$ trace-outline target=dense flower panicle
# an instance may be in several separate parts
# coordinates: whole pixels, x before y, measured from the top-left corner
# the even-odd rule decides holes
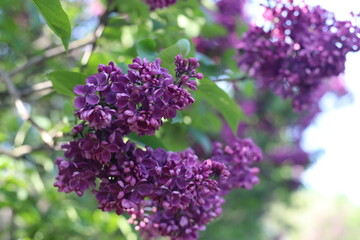
[[[162,118],[175,118],[177,110],[182,110],[195,101],[184,86],[196,91],[197,79],[202,79],[203,75],[195,71],[200,66],[196,58],[184,59],[180,53],[175,59],[175,76],[170,75],[168,70],[161,67],[159,58],[151,63],[145,59],[135,58],[126,74],[112,62],[107,65],[99,65],[98,73],[87,77],[85,85],[77,85],[74,89],[77,96],[74,101],[75,115],[81,122],[73,127],[74,140],[62,145],[65,158],[57,158],[56,163],[59,173],[54,184],[60,192],[75,192],[79,197],[90,188],[98,203],[98,208],[104,211],[114,211],[119,215],[125,212],[130,216],[129,220],[141,234],[147,239],[163,236],[176,240],[195,240],[209,222],[220,215],[222,211],[221,206],[224,202],[223,196],[227,179],[231,179],[232,187],[250,188],[257,181],[255,168],[251,168],[253,162],[259,161],[261,153],[249,139],[240,140],[222,150],[221,146],[214,149],[215,154],[212,158],[201,161],[191,148],[181,152],[166,151],[160,148],[154,149],[149,147],[139,148],[133,143],[124,140],[124,136],[132,132],[142,135],[152,135],[162,124]]]
[[[192,205],[186,209],[180,209],[176,211],[161,210],[156,212],[148,218],[148,223],[142,227],[140,227],[140,236],[144,237],[145,240],[156,239],[162,236],[170,237],[171,240],[196,240],[199,236],[199,231],[203,231],[206,229],[206,225],[216,218],[220,216],[222,212],[222,206],[225,201],[223,198],[216,194],[207,194],[205,203],[201,206]]]
[[[59,173],[54,184],[54,186],[58,187],[59,192],[66,192],[64,193],[75,192],[78,196],[82,196],[84,192],[90,188],[95,188],[95,180],[101,166],[95,162],[90,162],[85,160],[85,159],[73,161],[67,161],[60,157],[56,158],[56,164],[59,170]]]
[[[246,1],[244,0],[221,0],[216,2],[216,4],[218,8],[218,13],[216,16],[216,20],[221,24],[226,27],[229,31],[230,32],[235,32],[236,28],[236,25],[238,21],[243,19],[244,17],[244,8]]]
[[[195,58],[191,58],[187,59],[183,58],[181,54],[180,54],[175,57],[175,63],[176,67],[175,70],[177,81],[180,81],[181,84],[185,84],[186,85],[191,89],[196,90],[196,87],[197,83],[194,79],[189,81],[190,78],[202,79],[204,77],[202,73],[197,73],[196,70],[200,65],[197,59]]]
[[[135,144],[128,142],[124,143],[121,137],[98,132],[98,133],[87,133],[84,137],[63,146],[66,150],[65,154],[70,161],[58,158],[56,162],[60,171],[55,185],[60,191],[68,193],[74,191],[80,196],[90,187],[98,202],[98,207],[104,211],[115,211],[118,215],[127,212],[131,215],[135,214],[141,223],[137,226],[162,236],[170,236],[174,239],[197,239],[198,231],[203,229],[206,224],[221,213],[220,206],[224,200],[216,195],[220,192],[217,182],[226,180],[229,174],[224,164],[212,160],[200,161],[191,149],[179,153],[166,151],[162,149],[153,150],[149,146],[145,149],[136,148]],[[152,208],[158,209],[150,215],[145,213],[143,205],[149,206],[150,200]],[[100,179],[100,185],[96,190],[95,179]],[[183,216],[178,219],[170,219],[174,214]],[[173,229],[171,232],[168,224],[172,225]]]
[[[197,37],[192,40],[195,46],[197,51],[206,55],[207,56],[214,58],[215,61],[220,61],[219,57],[229,49],[237,48],[237,45],[239,41],[238,33],[236,31],[236,26],[238,22],[244,20],[244,12],[245,0],[222,0],[215,2],[218,8],[218,12],[209,12],[214,17],[214,21],[223,26],[224,26],[227,31],[227,34],[223,36],[219,36],[210,38],[206,38],[202,36]]]
[[[262,153],[259,147],[253,143],[252,139],[241,139],[237,138],[232,144],[228,145],[223,148],[222,144],[218,142],[213,143],[213,155],[211,159],[215,161],[223,163],[228,169],[230,173],[229,178],[225,181],[220,181],[219,185],[223,193],[226,194],[229,190],[239,188],[251,189],[253,186],[259,182],[257,175],[259,172],[259,168],[252,166],[258,162],[262,159]]]
[[[232,166],[230,159],[224,159],[225,153],[220,156],[220,150],[215,150],[215,157],[201,162],[191,149],[181,152],[168,152],[162,149],[138,148],[131,142],[123,142],[121,134],[116,132],[107,132],[102,129],[94,133],[85,131],[83,127],[75,126],[77,132],[85,136],[64,145],[66,160],[58,158],[56,162],[60,171],[55,185],[60,191],[68,193],[74,191],[81,197],[85,190],[92,188],[100,209],[104,211],[115,211],[118,215],[127,212],[130,216],[130,222],[135,225],[137,230],[147,239],[163,236],[167,236],[174,240],[181,240],[185,239],[194,240],[198,238],[199,231],[204,230],[206,225],[212,220],[220,215],[222,211],[221,207],[224,202],[223,193],[220,189],[221,185],[225,183],[230,174],[225,164]],[[224,149],[228,154],[232,154],[235,161],[250,165],[246,159],[256,159],[252,154],[245,149],[247,145],[243,143],[244,147],[240,148],[239,144],[234,144],[232,150]],[[100,180],[100,186],[96,187],[96,179]]]
[[[194,102],[194,100],[189,92],[182,86],[186,86],[196,91],[197,82],[193,79],[201,79],[203,75],[195,71],[199,66],[198,61],[194,58],[184,59],[180,54],[175,58],[176,72],[176,79],[169,74],[168,70],[160,66],[160,59],[157,59],[152,63],[138,57],[129,66],[128,74],[122,73],[122,70],[111,61],[108,66],[100,64],[98,68],[99,73],[89,76],[86,81],[86,85],[77,85],[74,89],[75,94],[80,95],[75,98],[74,104],[77,109],[76,114],[79,119],[88,122],[88,126],[97,130],[108,128],[114,130],[117,128],[125,135],[131,132],[135,132],[140,135],[153,135],[158,128],[162,125],[162,118],[175,118],[177,110],[182,110],[186,107]]]
[[[237,42],[238,44],[239,40],[236,33],[230,33],[225,36],[221,36],[213,38],[208,38],[202,37],[200,36],[193,39],[193,42],[196,48],[197,52],[204,54],[210,57],[215,58],[214,60],[220,61],[220,59],[216,59],[216,58],[220,58],[227,50],[232,48],[233,49],[237,47]]]
[[[345,56],[349,52],[358,51],[360,46],[360,29],[354,26],[348,21],[337,21],[333,14],[319,7],[311,7],[304,5],[295,6],[278,3],[275,7],[267,7],[265,15],[269,26],[262,28],[253,25],[239,43],[240,54],[239,65],[245,70],[249,70],[251,76],[255,78],[261,87],[269,88],[285,98],[291,97],[294,109],[298,111],[307,110],[319,100],[315,92],[324,84],[324,80],[338,75],[344,71]]]
[[[165,8],[170,6],[176,3],[178,1],[176,0],[143,0],[150,6],[150,10],[154,10],[158,8]]]
[[[310,162],[309,155],[303,150],[301,148],[298,142],[297,144],[292,146],[286,147],[281,147],[273,150],[269,155],[270,159],[276,164],[285,164],[296,165],[305,166],[309,164]]]

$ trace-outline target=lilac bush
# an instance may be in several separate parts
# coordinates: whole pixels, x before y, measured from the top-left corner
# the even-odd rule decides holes
[[[98,73],[87,77],[85,85],[76,85],[73,92],[78,95],[74,100],[75,114],[81,122],[73,127],[73,140],[62,145],[65,158],[59,156],[56,160],[59,173],[54,184],[60,192],[75,192],[79,197],[89,188],[98,202],[98,208],[104,211],[113,211],[120,215],[124,213],[130,215],[129,220],[145,239],[167,236],[174,240],[197,239],[200,230],[204,230],[206,225],[222,213],[223,196],[231,190],[239,187],[249,189],[259,181],[257,177],[258,168],[252,166],[262,158],[261,150],[249,139],[237,139],[234,143],[223,150],[220,143],[214,143],[214,155],[205,160],[200,160],[191,148],[180,152],[167,151],[161,148],[155,149],[149,147],[141,148],[124,137],[132,131],[140,135],[153,135],[162,124],[162,119],[175,118],[177,110],[182,110],[195,101],[185,87],[195,91],[197,84],[196,79],[202,79],[203,75],[195,70],[200,66],[196,58],[184,59],[180,53],[175,58],[175,76],[170,75],[168,70],[160,66],[160,58],[151,63],[145,59],[135,58],[126,74],[112,62],[107,65],[99,65]]]

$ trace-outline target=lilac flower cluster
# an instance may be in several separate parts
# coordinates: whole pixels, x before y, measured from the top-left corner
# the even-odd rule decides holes
[[[118,214],[127,213],[131,216],[129,220],[146,240],[160,236],[168,236],[175,240],[181,240],[185,239],[194,240],[198,238],[198,232],[204,229],[209,222],[220,215],[222,211],[221,207],[224,202],[223,196],[230,189],[226,184],[228,176],[231,180],[231,188],[238,187],[249,188],[259,180],[253,175],[257,173],[256,168],[249,168],[253,161],[258,160],[252,152],[255,148],[250,140],[239,141],[231,149],[227,147],[224,154],[218,149],[214,150],[217,155],[205,161],[200,161],[191,149],[179,153],[166,151],[162,149],[153,150],[149,146],[144,149],[136,148],[135,144],[128,141],[124,142],[122,136],[116,132],[107,134],[103,131],[99,131],[95,134],[88,132],[84,137],[64,145],[66,160],[60,157],[55,161],[59,169],[59,174],[54,185],[62,192],[68,193],[74,191],[77,195],[82,196],[84,191],[91,188],[98,202],[99,209],[106,211],[114,211]],[[230,166],[232,173],[228,171],[226,165]],[[100,183],[97,189],[96,185],[96,178]],[[100,144],[95,138],[102,139]]]
[[[305,166],[309,164],[310,160],[308,154],[303,150],[302,149],[298,141],[297,143],[295,143],[291,146],[284,146],[274,149],[269,155],[270,158],[274,163],[279,165],[284,164],[296,165],[301,166]]]
[[[236,33],[230,33],[225,36],[221,36],[212,38],[197,37],[192,40],[195,45],[197,52],[199,52],[213,58],[216,61],[221,61],[220,56],[227,50],[231,48],[235,49],[239,40]]]
[[[316,91],[324,84],[324,80],[338,75],[344,71],[345,56],[349,52],[358,51],[360,46],[360,29],[352,25],[351,21],[337,21],[332,13],[328,12],[320,7],[311,7],[304,5],[291,5],[294,3],[282,3],[278,1],[274,7],[268,7],[264,15],[267,21],[266,28],[252,26],[242,39],[239,45],[240,54],[239,65],[246,71],[250,70],[250,75],[258,81],[259,86],[271,89],[284,98],[292,98],[293,108],[298,111],[307,110],[319,100]]]
[[[87,133],[85,137],[72,141],[68,144],[63,145],[68,162],[62,158],[57,158],[56,163],[59,169],[59,173],[55,186],[59,188],[59,191],[67,193],[73,191],[82,196],[85,190],[96,187],[95,180],[100,178],[100,185],[98,189],[92,191],[95,195],[101,210],[106,211],[115,211],[119,214],[132,209],[137,210],[140,203],[146,198],[150,198],[155,206],[164,210],[185,209],[191,204],[196,206],[204,205],[206,194],[220,191],[217,183],[218,179],[226,178],[228,173],[224,164],[214,163],[210,160],[201,162],[191,150],[179,153],[167,152],[162,149],[153,150],[148,147],[144,150],[138,148],[131,142],[124,142],[121,136],[113,133],[105,137],[105,132],[99,132],[96,137],[91,133]],[[103,139],[100,144],[95,139]]]
[[[125,136],[130,132],[135,132],[140,135],[153,135],[158,128],[162,125],[162,118],[175,118],[177,110],[182,110],[195,101],[190,93],[181,86],[187,86],[195,91],[197,82],[193,78],[200,79],[204,76],[200,73],[196,73],[196,69],[199,65],[196,59],[192,58],[184,60],[180,53],[175,59],[176,69],[176,80],[169,74],[168,70],[160,66],[160,59],[157,59],[152,63],[138,57],[129,66],[128,74],[122,73],[122,70],[110,62],[108,66],[100,65],[98,69],[98,73],[87,78],[85,85],[79,85],[74,88],[74,93],[80,96],[75,98],[74,106],[78,109],[76,114],[79,119],[88,122],[90,127],[97,130],[109,128],[118,131]]]
[[[222,211],[222,206],[225,201],[222,197],[217,194],[210,194],[209,192],[206,196],[204,205],[198,206],[192,204],[186,209],[179,209],[175,212],[167,211],[156,211],[151,217],[148,224],[143,228],[140,229],[140,236],[147,240],[159,238],[161,236],[168,236],[172,240],[194,240],[199,238],[199,231],[205,230],[205,226],[213,220],[221,215]]]
[[[248,188],[257,181],[246,172],[251,171],[256,174],[250,167],[255,161],[251,153],[255,148],[248,140],[240,141],[225,149],[224,153],[216,149],[217,155],[202,162],[191,148],[181,152],[170,152],[163,149],[139,148],[133,143],[124,140],[125,135],[134,132],[140,135],[152,135],[162,125],[162,118],[174,118],[177,110],[182,110],[195,101],[183,86],[196,91],[197,82],[193,79],[200,79],[204,76],[196,71],[200,64],[193,58],[185,59],[179,54],[175,59],[175,77],[171,76],[167,69],[160,67],[160,60],[156,59],[153,63],[137,58],[129,66],[129,71],[125,73],[111,61],[108,65],[99,65],[97,74],[87,77],[85,85],[76,85],[74,91],[77,96],[74,101],[76,109],[75,114],[82,122],[73,127],[73,140],[61,146],[65,151],[64,156],[56,159],[59,173],[54,184],[60,192],[74,192],[81,197],[87,189],[91,189],[98,203],[98,208],[104,211],[115,211],[118,215],[126,213],[130,216],[129,220],[146,239],[162,236],[168,236],[175,240],[194,240],[198,238],[198,232],[205,229],[206,224],[221,214],[222,197],[225,192],[222,188],[228,178],[238,178],[239,184],[235,186]],[[230,176],[227,166],[233,171],[234,176]]]
[[[240,188],[250,189],[259,182],[257,175],[259,173],[259,169],[257,167],[253,167],[254,163],[259,162],[262,158],[262,154],[261,150],[258,146],[254,144],[252,140],[247,138],[243,139],[237,138],[232,143],[224,148],[221,143],[217,142],[213,143],[213,155],[211,159],[214,161],[220,162],[226,165],[230,173],[229,178],[225,181],[220,181],[220,187],[224,194],[233,189]]]
[[[219,217],[222,212],[222,206],[225,201],[223,197],[231,190],[240,188],[250,189],[259,182],[257,175],[260,170],[252,165],[262,159],[262,153],[258,146],[253,143],[251,139],[241,139],[237,138],[233,144],[229,145],[224,148],[219,142],[214,143],[213,148],[213,154],[210,160],[204,162],[210,161],[213,166],[213,173],[217,176],[221,176],[218,179],[218,186],[221,191],[207,191],[200,194],[204,200],[203,204],[198,204],[190,203],[189,207],[185,209],[177,209],[174,211],[165,210],[157,211],[151,216],[148,224],[140,230],[141,235],[146,239],[156,238],[160,236],[169,236],[171,240],[192,240],[198,238],[199,231],[205,230],[205,226],[215,218]]]
[[[246,1],[244,0],[221,0],[216,2],[216,4],[218,8],[218,12],[216,16],[216,20],[221,24],[226,27],[229,31],[230,32],[235,32],[238,21],[244,18],[244,8]]]
[[[216,2],[217,8],[216,12],[209,11],[213,17],[215,22],[223,26],[227,30],[227,34],[224,36],[219,36],[211,38],[205,38],[201,36],[193,39],[197,51],[211,57],[216,61],[226,50],[236,48],[239,41],[238,32],[237,34],[236,27],[239,22],[245,19],[244,7],[246,2],[245,0],[221,0]]]
[[[150,6],[150,10],[154,10],[158,8],[165,8],[170,6],[171,5],[175,4],[178,1],[176,0],[143,0]]]

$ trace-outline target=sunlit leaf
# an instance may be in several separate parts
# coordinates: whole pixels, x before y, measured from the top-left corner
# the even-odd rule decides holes
[[[46,75],[46,76],[52,83],[54,88],[57,93],[73,97],[75,95],[73,92],[73,88],[77,85],[86,83],[85,82],[86,76],[80,73],[75,72],[63,71],[55,71]]]
[[[190,42],[186,39],[180,39],[177,43],[165,49],[161,52],[160,52],[158,56],[161,60],[161,66],[168,69],[171,74],[173,74],[175,69],[174,60],[175,56],[179,54],[180,53],[185,57],[189,54],[191,50],[191,46]]]
[[[71,27],[70,22],[68,16],[64,10],[63,9],[59,0],[33,0],[42,15],[46,21],[49,27],[53,30],[55,34],[61,38],[63,44],[66,51],[68,50],[68,45],[70,40],[71,34]]]
[[[221,113],[227,122],[234,132],[236,132],[238,125],[240,121],[246,121],[246,117],[241,109],[231,97],[215,84],[215,83],[208,79],[201,79],[199,87],[198,85],[197,95],[204,99],[217,110]]]
[[[148,146],[149,146],[155,149],[158,148],[162,148],[166,149],[166,147],[163,143],[158,137],[154,135],[155,136],[143,136],[141,137],[133,133],[132,133],[126,137],[128,137],[130,139],[141,145]]]
[[[143,39],[136,44],[136,49],[139,57],[141,58],[145,58],[149,61],[151,62],[155,59],[157,55],[156,48],[156,42],[152,39]]]

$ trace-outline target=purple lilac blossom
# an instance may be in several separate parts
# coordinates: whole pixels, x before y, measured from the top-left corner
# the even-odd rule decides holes
[[[183,86],[196,90],[197,82],[193,79],[202,79],[203,75],[195,71],[200,66],[195,58],[184,59],[180,53],[175,59],[175,77],[171,76],[165,68],[160,67],[160,60],[156,59],[153,63],[136,58],[126,74],[111,61],[108,66],[99,65],[97,74],[87,77],[85,85],[77,85],[73,91],[78,95],[74,102],[76,109],[75,114],[82,122],[73,126],[74,140],[62,145],[65,158],[57,157],[56,162],[59,172],[54,185],[61,192],[69,193],[74,191],[79,197],[89,188],[98,202],[98,208],[104,211],[114,211],[119,215],[125,212],[130,215],[129,220],[146,239],[162,236],[167,236],[174,240],[196,240],[200,231],[205,229],[205,225],[222,213],[221,206],[224,202],[223,195],[227,189],[223,189],[228,178],[235,179],[234,187],[249,188],[258,181],[256,177],[257,169],[251,167],[254,161],[260,160],[260,152],[249,139],[240,140],[222,150],[218,148],[214,149],[215,156],[202,162],[191,148],[180,152],[170,152],[163,149],[139,148],[133,143],[124,141],[124,136],[132,131],[142,135],[152,135],[161,125],[161,118],[174,118],[177,110],[182,110],[195,101]]]
[[[225,36],[221,36],[213,38],[205,38],[200,36],[193,39],[193,42],[198,52],[206,55],[207,56],[211,57],[216,61],[221,61],[220,56],[227,50],[231,48],[236,48],[239,41],[239,40],[236,33],[229,33]]]
[[[169,74],[168,70],[160,66],[160,59],[156,59],[152,64],[145,59],[135,58],[128,68],[130,68],[126,74],[111,61],[108,66],[100,65],[98,69],[99,73],[93,75],[88,77],[85,85],[77,85],[74,89],[75,94],[81,95],[75,98],[76,115],[81,120],[88,122],[88,126],[97,130],[108,128],[114,129],[124,127],[120,131],[125,135],[131,132],[135,132],[140,135],[153,135],[158,128],[162,125],[162,118],[175,118],[177,110],[182,110],[186,107],[194,102],[194,100],[189,92],[183,87],[186,86],[195,91],[197,83],[194,79],[203,79],[203,74],[195,72],[199,65],[198,60],[194,58],[184,59],[180,53],[175,59],[176,70],[175,71],[175,78]]]
[[[231,189],[241,188],[250,189],[259,182],[259,178],[256,176],[259,172],[259,168],[252,166],[258,162],[262,159],[262,153],[259,147],[253,143],[252,139],[242,139],[238,138],[231,144],[224,147],[221,143],[217,142],[213,143],[213,155],[211,159],[218,162],[223,163],[228,169],[230,173],[229,178],[225,181],[220,181],[219,184],[221,190],[224,194],[228,193]]]
[[[301,149],[299,143],[295,143],[291,146],[285,146],[279,147],[275,149],[269,154],[269,158],[276,164],[280,165],[281,164],[287,164],[294,165],[307,166],[310,162],[309,155],[305,151]]]
[[[207,194],[219,192],[218,180],[226,179],[229,174],[224,165],[210,160],[200,161],[193,151],[189,149],[183,152],[168,152],[162,149],[154,150],[147,146],[145,150],[136,147],[132,142],[124,142],[121,135],[115,132],[102,130],[95,133],[89,132],[81,134],[85,136],[66,144],[61,147],[66,150],[64,154],[67,159],[59,158],[55,161],[60,171],[55,185],[60,191],[68,193],[74,190],[80,197],[86,189],[92,187],[100,208],[104,211],[115,211],[120,214],[131,209],[137,209],[145,198],[150,198],[155,207],[167,210],[186,209],[190,206],[200,206],[205,204]],[[96,178],[100,180],[100,185],[97,190],[94,182]]]
[[[239,22],[245,20],[244,8],[246,1],[244,0],[221,0],[216,2],[218,10],[217,12],[213,12],[209,10],[209,15],[213,16],[215,22],[223,26],[227,30],[227,34],[224,36],[219,36],[211,38],[207,38],[200,36],[193,39],[195,46],[197,51],[211,57],[216,61],[216,60],[220,61],[220,56],[225,53],[226,50],[236,48],[239,41],[238,35],[236,31],[236,27]]]
[[[239,20],[243,20],[245,14],[244,12],[244,8],[246,1],[244,0],[221,0],[216,2],[216,4],[218,8],[218,12],[215,17],[217,22],[218,22],[227,28],[229,32],[235,32],[236,30],[236,26]]]
[[[296,111],[309,110],[319,99],[316,92],[328,78],[338,75],[344,71],[345,56],[349,52],[358,51],[360,46],[360,29],[352,25],[351,21],[337,21],[332,13],[328,12],[320,7],[311,7],[304,5],[291,5],[278,2],[275,7],[266,7],[265,17],[270,27],[263,28],[252,25],[239,44],[240,55],[239,64],[242,69],[250,72],[251,76],[255,78],[260,87],[272,89],[277,94],[285,98],[292,98],[293,107]]]
[[[80,196],[90,187],[97,200],[99,209],[106,211],[115,211],[118,215],[126,212],[131,216],[130,220],[146,239],[162,236],[168,236],[175,240],[187,239],[194,240],[198,238],[199,231],[205,229],[205,225],[222,213],[221,205],[225,202],[222,196],[227,190],[222,189],[228,178],[233,179],[237,178],[240,187],[250,188],[249,184],[255,184],[254,177],[249,173],[256,174],[253,168],[249,168],[252,160],[257,161],[252,149],[248,150],[252,142],[246,139],[241,142],[235,143],[231,148],[227,146],[224,151],[215,148],[215,157],[201,162],[191,149],[179,153],[166,151],[162,149],[140,149],[130,142],[123,142],[121,135],[114,133],[106,133],[103,129],[100,133],[86,133],[84,137],[63,145],[66,159],[58,158],[56,162],[60,171],[55,185],[60,191],[68,193],[74,191]],[[225,164],[229,165],[234,172],[229,172]],[[95,183],[97,178],[100,182],[98,189]]]
[[[143,0],[150,6],[150,10],[154,10],[158,8],[165,8],[170,6],[176,3],[178,1],[176,0]]]
[[[176,211],[171,211],[163,210],[157,211],[149,217],[148,222],[144,227],[140,228],[140,235],[146,240],[157,239],[161,236],[168,236],[172,240],[196,240],[199,236],[199,231],[203,231],[206,229],[206,225],[216,218],[220,216],[222,212],[222,206],[225,201],[223,198],[216,194],[207,194],[205,200],[205,205],[201,206],[192,205],[186,209],[180,209]]]

